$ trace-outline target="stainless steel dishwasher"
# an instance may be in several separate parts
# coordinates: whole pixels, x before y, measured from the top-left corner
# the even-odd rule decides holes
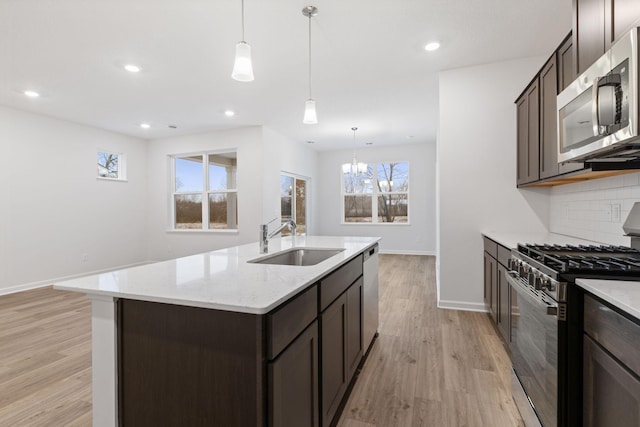
[[[378,304],[379,296],[378,267],[378,256],[379,246],[376,244],[364,253],[363,270],[363,333],[362,337],[363,341],[363,351],[366,352],[369,348],[373,340],[377,333],[379,318],[379,308]]]

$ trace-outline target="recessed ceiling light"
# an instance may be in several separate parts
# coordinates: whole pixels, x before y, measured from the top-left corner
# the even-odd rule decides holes
[[[133,64],[126,64],[128,65],[124,65],[124,69],[132,73],[137,73],[142,70],[141,69],[140,67]]]
[[[314,144],[315,142],[316,141],[307,140],[306,142],[309,144]]]
[[[25,92],[24,90],[24,95],[25,95],[31,98],[36,98],[40,96],[41,95],[37,92],[30,90],[26,90]]]
[[[373,145],[373,142],[367,142],[364,144],[369,145]]]
[[[177,129],[177,125],[168,125],[169,128],[173,129]]]
[[[235,112],[231,110],[225,110],[224,115],[227,117],[233,117],[235,114]]]
[[[425,45],[424,49],[427,51],[433,51],[437,50],[440,46],[440,43],[436,41],[434,41]]]
[[[149,129],[151,127],[150,124],[146,123],[142,123],[141,122],[140,127],[144,129]]]

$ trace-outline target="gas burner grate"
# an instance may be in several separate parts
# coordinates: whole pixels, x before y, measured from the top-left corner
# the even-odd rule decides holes
[[[558,272],[565,273],[596,272],[640,273],[640,251],[628,247],[616,246],[580,245],[576,246],[570,245],[526,244],[518,244],[518,251]]]

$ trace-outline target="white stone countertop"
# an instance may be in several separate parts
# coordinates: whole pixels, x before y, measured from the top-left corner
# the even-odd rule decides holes
[[[525,244],[554,244],[589,245],[601,245],[602,243],[586,240],[554,233],[546,233],[542,232],[538,233],[526,232],[503,232],[487,230],[482,230],[481,234],[510,249],[516,248],[518,243]]]
[[[269,240],[269,254],[296,247],[311,248],[345,248],[342,252],[312,266],[290,266],[248,263],[247,261],[267,256],[259,253],[258,242],[176,259],[74,279],[54,284],[56,289],[86,293],[90,296],[98,295],[248,313],[265,314],[376,243],[381,239],[374,237],[294,236]]]
[[[582,279],[578,278],[575,283],[589,292],[640,320],[640,282],[634,281],[601,280],[591,279]]]

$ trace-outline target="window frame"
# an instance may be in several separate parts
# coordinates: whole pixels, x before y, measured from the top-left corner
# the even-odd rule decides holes
[[[404,160],[396,161],[375,161],[366,163],[367,169],[371,166],[373,173],[372,192],[366,194],[371,196],[372,210],[372,222],[345,222],[345,196],[357,194],[358,193],[345,193],[343,164],[340,164],[341,207],[340,216],[340,225],[349,226],[353,225],[358,226],[407,226],[411,225],[410,212],[410,201],[411,197],[410,193],[412,188],[411,181],[411,162]],[[408,187],[407,191],[379,191],[377,183],[378,169],[378,165],[392,163],[407,163],[407,179]],[[378,212],[378,197],[382,195],[406,195],[407,211],[407,222],[380,222]]]
[[[236,228],[232,229],[226,229],[210,228],[209,213],[209,196],[212,194],[227,194],[231,193],[236,194],[236,216],[239,216],[239,205],[237,205],[238,183],[237,175],[238,173],[238,148],[230,148],[228,149],[221,149],[183,153],[174,154],[168,155],[169,174],[169,217],[168,232],[185,233],[209,233],[238,234],[240,225],[236,224]],[[236,165],[236,177],[235,188],[231,189],[217,189],[213,190],[209,189],[209,155],[223,154],[226,153],[235,153]],[[176,159],[181,158],[194,157],[201,156],[202,160],[202,191],[176,191]],[[176,228],[176,205],[175,200],[178,195],[200,195],[202,202],[202,212],[201,216],[202,224],[202,228],[193,229],[183,228]]]
[[[127,157],[125,153],[112,150],[108,150],[100,148],[97,148],[96,153],[96,160],[101,153],[116,155],[118,158],[118,168],[117,170],[118,176],[116,177],[100,176],[99,168],[98,170],[96,178],[98,180],[112,181],[119,182],[127,182]]]

